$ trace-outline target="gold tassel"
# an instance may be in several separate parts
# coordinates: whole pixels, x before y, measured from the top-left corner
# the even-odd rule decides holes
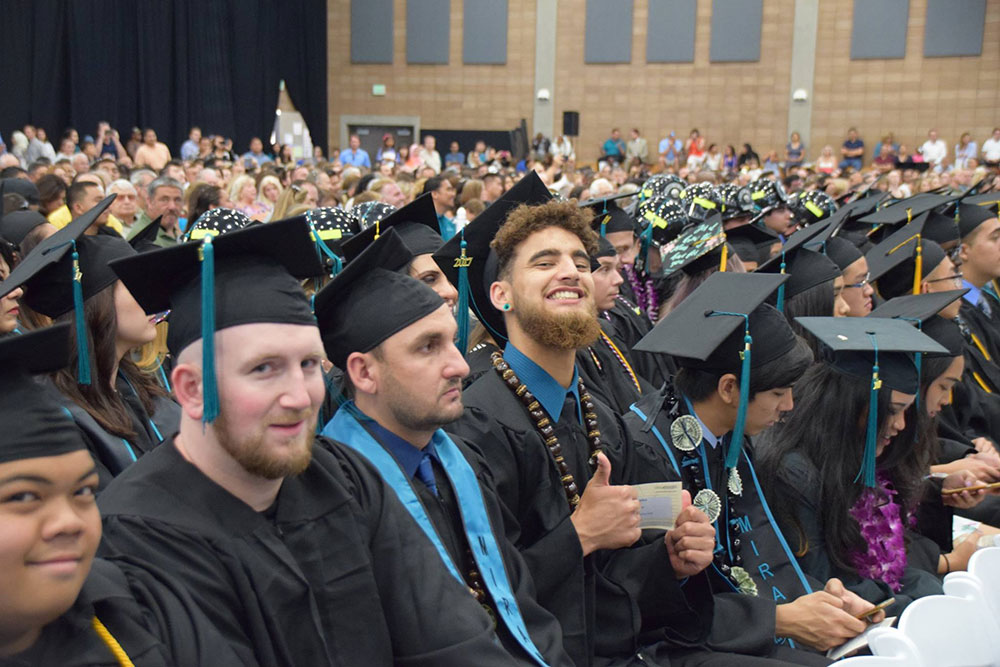
[[[726,243],[724,241],[722,248],[722,253],[720,265],[720,272],[725,272],[726,270],[728,255],[728,248]]]
[[[915,251],[915,267],[913,285],[913,294],[918,296],[921,292],[922,272],[922,245],[920,237],[918,235]]]

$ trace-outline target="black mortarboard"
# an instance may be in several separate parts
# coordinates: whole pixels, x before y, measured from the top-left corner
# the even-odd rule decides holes
[[[787,276],[750,274],[714,273],[661,321],[632,348],[637,351],[664,353],[673,356],[681,367],[740,374],[740,403],[726,458],[726,466],[731,468],[737,464],[742,446],[746,409],[749,399],[750,375],[753,369],[783,356],[794,348],[797,338],[782,314],[763,302],[786,280]]]
[[[935,211],[930,211],[924,225],[923,232],[923,236],[943,246],[948,243],[956,242],[960,241],[960,235],[959,230],[954,218]]]
[[[992,192],[982,193],[963,198],[963,203],[967,204],[990,207],[991,206],[995,207],[998,204],[1000,204],[1000,191],[994,191]]]
[[[835,279],[841,275],[842,271],[836,263],[821,253],[799,246],[791,251],[777,255],[758,267],[757,273],[786,274],[790,277],[784,287],[783,298],[787,300],[816,286]]]
[[[345,260],[350,263],[381,234],[391,227],[395,229],[414,256],[433,253],[440,249],[444,242],[441,236],[438,220],[431,193],[427,193],[418,197],[412,202],[394,211],[390,214],[354,236],[342,244]]]
[[[160,221],[161,216],[151,222],[153,223],[147,225],[134,235],[129,238],[128,243],[138,252],[148,252],[161,248],[155,243],[160,227]]]
[[[871,224],[892,224],[908,223],[924,212],[930,211],[936,208],[945,206],[959,199],[959,196],[948,196],[931,193],[921,193],[911,197],[901,200],[872,213],[860,218],[859,222]]]
[[[7,336],[0,339],[0,426],[3,430],[3,437],[0,441],[0,463],[26,459],[60,455],[86,448],[86,443],[69,413],[58,400],[58,394],[50,387],[36,381],[32,375],[57,371],[68,364],[70,323],[63,323],[54,326],[18,335]]]
[[[866,440],[862,466],[857,476],[866,486],[873,487],[875,483],[875,468],[878,424],[877,419],[878,393],[883,384],[889,388],[908,394],[917,394],[919,389],[919,371],[912,356],[916,353],[929,353],[940,354],[948,352],[943,347],[908,323],[898,319],[869,317],[864,318],[838,317],[800,317],[795,320],[827,346],[831,355],[830,364],[848,375],[871,379]]]
[[[234,209],[218,207],[204,212],[189,229],[184,240],[200,240],[209,234],[220,235],[244,229],[252,224],[250,218],[240,211]]]
[[[912,323],[924,323],[934,317],[948,305],[968,292],[968,288],[914,295],[908,294],[890,299],[871,312],[868,316],[873,317],[900,319]]]
[[[989,208],[972,204],[964,203],[959,205],[957,212],[958,225],[960,234],[963,239],[970,234],[984,222],[998,217],[997,212]]]
[[[19,246],[25,237],[33,230],[40,225],[47,223],[46,218],[37,211],[29,210],[18,210],[4,214],[0,223],[0,235],[12,243]]]
[[[720,215],[716,213],[704,221],[687,227],[672,241],[663,245],[660,249],[663,275],[669,277],[681,269],[690,275],[698,273],[717,263],[721,266],[721,254],[725,245],[726,235],[724,231]]]
[[[920,294],[920,282],[939,265],[946,255],[938,244],[923,237],[923,228],[928,216],[926,211],[916,219],[893,233],[869,251],[866,255],[871,280],[875,281],[877,290],[882,297],[887,299],[907,293]]]
[[[947,356],[952,357],[963,356],[965,340],[960,327],[955,321],[940,317],[933,317],[924,323],[921,331],[926,335],[934,340],[947,350]],[[942,355],[927,354],[929,357]]]
[[[218,399],[215,387],[214,332],[237,325],[259,323],[315,324],[309,302],[297,280],[320,275],[323,271],[304,218],[298,217],[216,236],[208,235],[200,242],[190,242],[114,262],[111,267],[147,313],[157,313],[170,309],[167,348],[176,355],[195,341],[202,340],[205,407],[204,421],[212,422],[218,413]]]
[[[590,226],[602,237],[609,233],[624,232],[638,233],[637,226],[634,217],[616,204],[614,200],[633,195],[636,193],[625,193],[605,198],[588,200],[579,204],[579,208],[589,208],[595,214]]]
[[[38,205],[40,202],[40,194],[35,184],[30,180],[19,178],[8,178],[3,180],[3,194],[15,193],[20,195],[31,205]]]
[[[315,310],[325,348],[330,362],[345,370],[347,357],[354,352],[368,352],[396,333],[436,311],[445,303],[438,294],[425,284],[397,270],[412,259],[411,253],[395,229],[390,228],[372,243],[316,295]]]
[[[613,257],[617,255],[617,252],[614,246],[604,237],[599,237],[598,244],[598,250],[596,254],[591,257],[591,270],[596,271],[600,266],[599,258],[604,257]]]
[[[839,237],[833,237],[825,241],[823,246],[826,256],[832,260],[840,269],[842,273],[853,263],[864,256],[862,252],[851,242]]]
[[[478,319],[497,343],[503,346],[507,339],[503,314],[493,306],[489,295],[490,287],[497,277],[498,266],[496,254],[490,246],[497,232],[511,211],[520,205],[539,205],[552,200],[552,195],[535,172],[529,171],[525,176],[448,241],[433,257],[447,278],[459,290],[459,302],[456,314],[459,324],[459,343],[462,350],[463,331],[468,329],[468,309],[463,304],[463,297]]]

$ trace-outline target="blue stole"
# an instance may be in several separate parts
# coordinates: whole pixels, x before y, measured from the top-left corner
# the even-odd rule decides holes
[[[497,612],[510,633],[537,664],[546,667],[547,663],[531,640],[511,588],[503,563],[500,550],[490,525],[480,487],[474,471],[455,444],[443,430],[438,429],[432,437],[438,458],[457,497],[462,521],[469,546],[484,583],[495,603]],[[419,498],[396,460],[359,422],[353,402],[341,407],[323,430],[323,435],[343,443],[369,460],[379,471],[383,479],[395,492],[401,502],[433,545],[450,572],[463,586],[467,585],[440,539]]]

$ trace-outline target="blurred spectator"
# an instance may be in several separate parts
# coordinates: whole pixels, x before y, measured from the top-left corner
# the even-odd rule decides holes
[[[630,132],[630,140],[627,145],[626,152],[626,163],[631,164],[635,163],[644,164],[649,164],[649,152],[648,143],[645,138],[640,136],[640,132],[638,128],[633,128]]]
[[[940,139],[936,129],[931,129],[928,133],[928,137],[918,150],[923,157],[924,162],[929,163],[935,171],[940,171],[947,156],[947,146],[944,140]]]
[[[345,166],[351,166],[371,168],[371,163],[369,153],[360,147],[361,143],[358,134],[351,134],[349,138],[349,148],[341,152],[340,157],[341,163]]]
[[[974,164],[978,157],[978,148],[976,142],[972,140],[970,132],[964,132],[961,136],[959,142],[955,147],[955,154],[954,167],[957,169],[966,169],[976,166]]]
[[[440,173],[442,166],[441,156],[436,149],[436,138],[432,135],[426,135],[423,139],[423,144],[419,150],[419,159],[422,164],[433,169],[435,174]]]
[[[790,139],[785,148],[785,168],[787,169],[801,166],[805,160],[806,148],[802,142],[799,132],[793,131],[790,136]]]
[[[616,163],[622,160],[626,151],[626,147],[620,136],[620,132],[618,128],[613,128],[610,137],[602,144],[601,151],[601,157],[605,160]]]
[[[396,162],[399,156],[395,147],[395,137],[390,133],[385,133],[382,138],[382,143],[376,155],[376,161],[378,162],[389,161]]]
[[[143,142],[136,150],[134,160],[137,167],[146,167],[157,172],[164,168],[171,158],[169,149],[163,142],[158,142],[156,132],[151,128],[146,128],[143,133]]]
[[[456,168],[461,169],[465,161],[465,155],[460,151],[460,147],[458,141],[452,141],[450,145],[450,152],[445,157],[445,167],[455,166]]]
[[[1000,166],[1000,126],[993,129],[992,135],[983,142],[982,149],[982,155],[984,164],[989,167],[996,167]]]
[[[839,165],[840,169],[852,168],[859,171],[862,167],[862,163],[864,154],[864,142],[859,136],[856,129],[852,127],[848,131],[847,137],[841,147],[841,153],[842,159]]]
[[[182,145],[180,149],[180,155],[181,159],[186,161],[196,159],[200,154],[201,130],[198,126],[190,127],[188,138]]]

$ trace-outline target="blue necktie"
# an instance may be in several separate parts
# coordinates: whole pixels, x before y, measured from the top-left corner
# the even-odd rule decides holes
[[[416,476],[436,497],[438,494],[431,459],[431,455],[425,451],[422,454],[421,459],[416,471]]]

